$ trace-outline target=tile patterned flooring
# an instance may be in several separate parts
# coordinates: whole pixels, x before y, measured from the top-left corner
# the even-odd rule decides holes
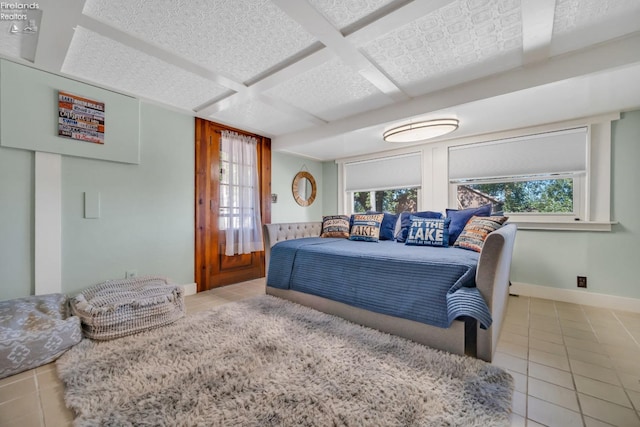
[[[512,426],[587,426],[640,426],[640,313],[630,313],[526,297],[510,297],[507,315],[493,364],[506,368],[516,380],[513,402]],[[64,405],[62,384],[56,376],[54,363],[0,380],[0,426],[11,427],[71,426],[72,414]],[[264,293],[264,278],[225,287],[187,297],[186,304],[188,314]]]

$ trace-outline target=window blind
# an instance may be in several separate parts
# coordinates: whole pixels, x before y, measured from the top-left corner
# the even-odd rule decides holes
[[[350,163],[345,163],[344,167],[345,173],[345,183],[346,191],[367,191],[391,189],[398,188],[417,187],[421,186],[422,176],[421,157],[421,153],[412,153],[410,154]]]
[[[449,179],[451,183],[492,179],[561,174],[577,174],[584,173],[587,168],[587,152],[588,140],[586,127],[546,133],[482,143],[459,146],[449,148]]]

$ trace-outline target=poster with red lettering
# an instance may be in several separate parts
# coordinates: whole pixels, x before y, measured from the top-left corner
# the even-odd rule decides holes
[[[58,135],[60,136],[98,144],[104,144],[105,120],[105,103],[92,100],[64,92],[58,91],[59,104]]]

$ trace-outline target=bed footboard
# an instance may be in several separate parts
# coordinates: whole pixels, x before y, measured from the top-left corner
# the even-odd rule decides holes
[[[508,301],[510,279],[510,269],[514,242],[517,229],[516,224],[508,224],[498,230],[489,234],[484,244],[478,263],[476,274],[476,285],[484,298],[492,315],[493,322],[491,327],[486,330],[477,327],[477,358],[490,362],[495,351],[505,314]]]

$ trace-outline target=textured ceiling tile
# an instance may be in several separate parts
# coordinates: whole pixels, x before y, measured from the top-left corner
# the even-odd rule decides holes
[[[269,1],[265,0],[152,0],[132,1],[128,0],[87,0],[83,13],[148,42],[159,46],[211,70],[240,81],[246,81],[311,45],[316,40],[296,22]]]
[[[62,67],[62,72],[150,99],[187,109],[192,109],[225,92],[226,89],[208,80],[126,46],[81,27],[77,27]]]
[[[258,130],[270,135],[280,135],[304,129],[312,126],[312,123],[289,116],[270,106],[256,100],[232,105],[228,108],[209,116],[213,121],[217,121],[225,123],[231,123],[235,127]]]
[[[481,0],[459,0],[386,34],[362,47],[366,54],[372,59],[393,79],[401,86],[409,85],[475,64],[480,64],[515,50],[522,49],[522,23],[520,5],[520,0],[503,0],[499,1]]]
[[[636,0],[557,0],[554,18],[553,32],[554,36],[568,33],[583,28],[610,18],[620,17],[630,13],[636,13],[640,12],[640,1]]]
[[[392,0],[309,0],[307,1],[325,16],[329,22],[339,29],[343,28],[367,16],[382,7],[392,2]]]
[[[373,84],[344,64],[338,59],[333,59],[269,90],[266,94],[275,97],[321,118],[327,120],[334,120],[338,118],[379,107],[390,102]]]

